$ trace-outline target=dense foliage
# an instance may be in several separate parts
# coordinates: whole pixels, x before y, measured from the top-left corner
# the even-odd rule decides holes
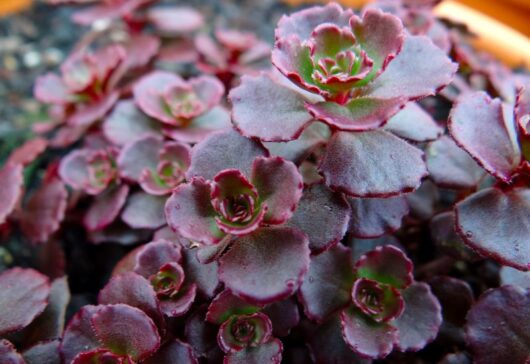
[[[278,20],[273,47],[250,32],[209,26],[200,13],[188,7],[159,6],[152,0],[59,0],[54,3],[88,3],[74,13],[73,22],[93,26],[58,71],[37,78],[33,95],[46,107],[48,120],[33,125],[34,136],[4,158],[0,172],[0,240],[2,248],[27,251],[0,274],[0,363],[147,364],[194,363],[368,363],[377,359],[393,363],[529,363],[530,352],[530,76],[510,70],[469,46],[470,35],[463,26],[433,16],[436,0],[379,0],[356,12],[333,3],[292,12]]]

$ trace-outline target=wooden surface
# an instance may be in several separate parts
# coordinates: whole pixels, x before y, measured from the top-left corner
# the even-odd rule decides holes
[[[0,0],[0,16],[2,16],[10,14],[24,9],[29,7],[31,4],[31,0]]]

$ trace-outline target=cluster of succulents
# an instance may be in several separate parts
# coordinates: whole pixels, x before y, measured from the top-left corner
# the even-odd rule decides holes
[[[306,8],[280,18],[272,45],[247,31],[208,27],[201,14],[191,8],[159,5],[153,0],[49,1],[53,3],[90,3],[74,13],[72,21],[92,27],[59,70],[36,79],[34,95],[46,107],[48,119],[33,125],[34,136],[3,159],[0,171],[0,242],[7,248],[16,245],[29,251],[31,267],[21,268],[16,258],[0,275],[0,363],[28,364],[298,363],[438,362],[443,363],[527,363],[530,358],[530,77],[525,72],[515,72],[469,46],[466,28],[434,17],[435,0],[378,0],[358,11],[331,4]],[[77,277],[77,266],[98,265],[103,282],[88,284],[95,277]],[[78,247],[90,245],[102,253],[90,256]],[[103,250],[107,246],[119,246],[118,254]]]

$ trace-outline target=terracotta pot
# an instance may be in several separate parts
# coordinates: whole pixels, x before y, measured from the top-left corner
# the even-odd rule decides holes
[[[523,66],[530,69],[530,27],[528,23],[530,19],[530,0],[446,0],[435,8],[436,15],[466,24],[477,36],[474,42],[475,46],[494,55],[506,64],[512,67]],[[337,0],[338,2],[351,7],[360,7],[371,0]],[[306,2],[305,0],[284,0],[288,3],[295,5]],[[324,3],[329,0],[319,0]]]
[[[22,10],[29,7],[30,6],[32,1],[30,0],[0,0],[0,16],[2,16],[10,14],[14,12]]]

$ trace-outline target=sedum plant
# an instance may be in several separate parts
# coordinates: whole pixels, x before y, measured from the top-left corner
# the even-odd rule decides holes
[[[281,17],[270,45],[252,32],[209,24],[197,10],[142,0],[49,0],[53,3],[74,3],[73,21],[90,27],[58,71],[37,78],[33,96],[42,103],[48,120],[32,125],[33,136],[0,159],[0,363],[34,364],[306,363],[329,364],[418,362],[441,363],[526,363],[530,360],[528,343],[530,246],[530,152],[529,75],[523,71],[513,71],[469,46],[467,29],[434,16],[435,0],[379,0],[357,11],[333,3],[306,8]]]

